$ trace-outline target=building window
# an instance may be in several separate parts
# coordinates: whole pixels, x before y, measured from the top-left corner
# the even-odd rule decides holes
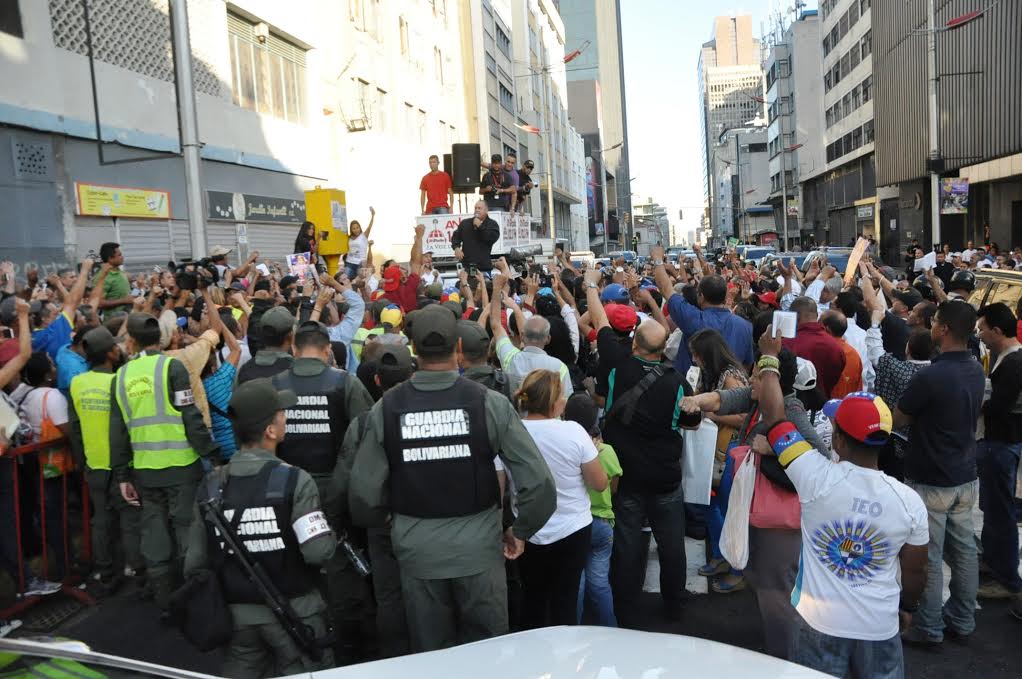
[[[865,123],[862,128],[863,132],[863,143],[866,144],[874,142],[874,121],[870,120]]]
[[[8,34],[14,37],[20,38],[24,37],[22,21],[18,1],[14,0],[13,2],[6,2],[0,3],[0,33]]]
[[[493,75],[496,76],[496,63],[494,58],[488,51],[485,55],[485,62],[487,70]]]
[[[442,18],[445,29],[447,25],[446,0],[431,0],[432,9],[434,17]]]
[[[379,14],[379,10],[378,5],[380,0],[349,0],[349,17],[352,23],[357,30],[367,33],[375,39],[379,40],[378,20]]]
[[[499,87],[500,103],[503,108],[510,113],[514,113],[514,102],[512,93],[500,82]]]
[[[405,101],[404,110],[404,128],[405,134],[409,140],[414,140],[415,136],[415,110],[413,104]]]
[[[505,57],[511,58],[511,46],[510,39],[504,31],[498,26],[496,29],[496,43],[498,48]]]
[[[823,42],[823,53],[826,57],[830,52],[831,47],[830,46],[830,41],[829,36],[824,37]]]
[[[445,83],[444,79],[443,62],[442,54],[439,47],[434,47],[434,55],[435,77],[439,84],[444,85]]]
[[[403,16],[399,18],[399,31],[401,52],[402,56],[408,57],[410,54],[409,33],[408,22]]]
[[[376,93],[376,104],[375,109],[377,129],[384,132],[389,129],[389,123],[388,118],[389,114],[387,93],[384,89],[377,88]]]
[[[871,0],[860,0],[860,13],[863,14],[871,7]]]
[[[500,122],[491,116],[489,119],[489,128],[490,136],[496,138],[500,138]]]
[[[871,88],[872,76],[870,75],[865,78],[861,84],[862,92],[862,97],[863,103],[868,102],[871,96]]]
[[[427,126],[426,111],[419,109],[417,112],[418,139],[420,144],[424,145],[426,142]]]
[[[232,76],[233,103],[242,107],[299,124],[303,120],[305,105],[305,50],[272,32],[261,43],[255,36],[256,24],[233,13],[228,13],[228,29]]]
[[[871,29],[861,38],[860,45],[861,58],[864,60],[871,52]]]

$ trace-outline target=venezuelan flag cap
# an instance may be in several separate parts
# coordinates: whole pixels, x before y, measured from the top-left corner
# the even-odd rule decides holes
[[[892,430],[893,421],[891,411],[881,398],[869,392],[854,392],[841,399],[832,399],[823,406],[823,413],[831,418],[844,433],[856,440],[867,445],[878,446],[885,444]]]

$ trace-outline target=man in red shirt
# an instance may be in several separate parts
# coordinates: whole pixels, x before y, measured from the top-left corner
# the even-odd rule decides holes
[[[783,346],[791,351],[797,356],[812,362],[817,369],[818,383],[825,396],[829,399],[845,368],[845,355],[838,342],[827,331],[819,321],[816,303],[809,297],[798,297],[791,303],[790,310],[798,314],[798,321],[796,337],[783,340]]]
[[[423,214],[449,214],[452,201],[452,179],[446,172],[439,170],[439,159],[437,155],[430,155],[429,160],[430,172],[424,175],[420,183],[420,206]]]
[[[410,261],[407,275],[398,264],[392,263],[384,269],[381,286],[384,292],[383,298],[399,306],[405,314],[417,309],[418,288],[421,280],[422,252],[422,245],[425,226],[418,223],[415,228],[415,237],[410,254]]]
[[[820,317],[820,322],[831,336],[836,340],[844,353],[845,365],[837,384],[830,394],[831,399],[843,398],[849,394],[863,390],[862,371],[862,360],[855,348],[850,345],[843,337],[848,327],[848,322],[844,314],[836,310],[830,310],[823,313]]]

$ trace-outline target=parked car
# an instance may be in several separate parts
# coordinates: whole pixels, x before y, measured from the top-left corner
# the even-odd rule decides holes
[[[976,286],[969,299],[970,303],[978,310],[987,305],[999,302],[1005,303],[1014,313],[1022,296],[1022,272],[1009,270],[1001,270],[986,268],[976,271]]]
[[[397,679],[442,677],[446,679],[519,679],[525,677],[661,677],[706,676],[783,679],[822,679],[828,675],[753,651],[695,637],[602,627],[564,626],[527,631],[445,649],[298,675],[311,679]],[[0,651],[6,655],[5,672],[16,676],[143,677],[163,677],[177,679],[208,679],[207,675],[95,652],[80,642],[51,640],[1,639]],[[49,661],[61,658],[60,671],[55,675]]]
[[[821,267],[823,262],[835,267],[839,274],[844,274],[850,257],[852,252],[852,248],[843,248],[829,247],[825,249],[815,250],[809,253],[800,266],[800,270],[806,272],[815,261],[821,261]]]

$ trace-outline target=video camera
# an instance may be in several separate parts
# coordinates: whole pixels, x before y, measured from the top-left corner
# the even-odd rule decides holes
[[[179,289],[191,291],[204,289],[219,282],[219,273],[211,258],[205,257],[197,261],[185,260],[174,267],[175,280]]]

